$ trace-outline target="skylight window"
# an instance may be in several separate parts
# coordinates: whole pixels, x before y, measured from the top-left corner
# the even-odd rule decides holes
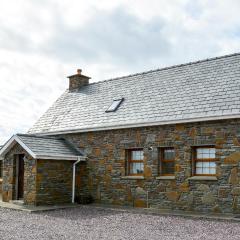
[[[106,111],[107,112],[112,112],[116,111],[124,99],[122,98],[120,99],[113,100],[113,102],[112,103]]]

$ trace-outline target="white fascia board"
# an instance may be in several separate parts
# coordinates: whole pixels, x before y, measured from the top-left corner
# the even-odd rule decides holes
[[[4,145],[0,151],[0,157],[2,157],[3,158],[8,151],[17,143],[19,143],[23,149],[27,151],[29,155],[31,155],[34,159],[36,156],[32,151],[31,149],[27,147],[17,135],[15,135],[11,137],[8,142]]]
[[[25,144],[22,141],[17,135],[13,135],[9,140],[2,148],[0,151],[0,160],[4,159],[5,154],[17,143],[30,155],[35,159],[42,159],[61,160],[73,160],[75,161],[81,159],[81,161],[86,161],[86,156],[76,156],[56,155],[37,155]]]
[[[16,141],[14,141],[15,136],[12,136],[3,146],[0,151],[0,157],[3,158],[5,154],[8,150],[9,149],[15,145],[16,143]]]
[[[45,160],[66,160],[75,161],[80,159],[82,161],[86,161],[86,157],[84,156],[73,156],[57,155],[36,155],[36,159]]]
[[[207,121],[224,120],[231,119],[240,118],[240,114],[236,114],[232,115],[219,116],[209,117],[204,117],[187,119],[175,120],[166,121],[148,122],[137,123],[122,125],[117,125],[101,127],[91,128],[73,129],[57,131],[50,131],[45,133],[39,132],[40,133],[35,132],[34,134],[37,134],[42,136],[66,134],[75,133],[91,132],[96,131],[112,130],[121,129],[131,128],[146,127],[156,126],[167,125],[175,124],[190,123]]]

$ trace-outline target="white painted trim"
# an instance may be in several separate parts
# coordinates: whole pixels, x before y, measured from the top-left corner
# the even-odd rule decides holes
[[[217,177],[213,176],[192,176],[194,177],[190,177],[186,180],[190,180],[203,181],[217,181],[218,180]]]
[[[47,160],[72,160],[74,161],[79,159],[79,157],[81,158],[81,161],[86,161],[86,156],[69,156],[57,155],[36,155],[36,159]]]
[[[8,151],[10,149],[17,143],[19,143],[22,147],[24,149],[34,158],[36,158],[36,155],[33,153],[31,149],[27,147],[17,135],[15,135],[11,137],[8,142],[4,145],[0,151],[0,156],[2,157],[6,156],[5,155]]]
[[[12,136],[0,150],[0,157],[4,159],[4,155],[5,157],[4,153],[9,149],[13,147],[16,143],[16,141],[14,141],[14,139],[15,135],[13,136]]]
[[[151,122],[147,122],[137,123],[122,125],[115,125],[102,127],[88,128],[77,129],[73,129],[58,131],[50,131],[45,133],[43,132],[37,133],[39,132],[34,132],[34,134],[41,135],[41,136],[56,135],[66,134],[73,133],[78,133],[96,131],[112,130],[117,129],[122,129],[131,128],[155,126],[168,125],[174,124],[189,123],[200,122],[207,121],[224,120],[231,119],[240,118],[240,114],[231,115],[219,116],[209,117],[205,117],[176,120],[163,121]]]
[[[175,176],[159,176],[155,178],[158,180],[174,180],[175,178]]]
[[[86,160],[86,156],[72,156],[56,155],[36,155],[28,146],[24,144],[20,138],[16,134],[9,139],[9,140],[3,147],[0,151],[0,155],[1,159],[4,159],[5,154],[17,143],[21,145],[23,149],[25,149],[28,153],[30,155],[35,159],[40,159],[57,160],[78,160],[79,157],[80,157],[82,161],[84,161]]]
[[[143,176],[121,176],[121,179],[130,180],[136,180],[145,179],[145,177]]]

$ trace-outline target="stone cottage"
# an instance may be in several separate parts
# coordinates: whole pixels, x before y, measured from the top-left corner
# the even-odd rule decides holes
[[[240,213],[240,54],[229,55],[145,72],[93,83],[89,83],[90,78],[84,75],[78,70],[77,74],[69,77],[69,87],[52,106],[27,133],[14,135],[0,150],[0,155],[3,160],[2,195],[4,201],[23,200],[25,204],[38,205],[68,203],[90,197],[98,203],[190,211],[233,213]]]

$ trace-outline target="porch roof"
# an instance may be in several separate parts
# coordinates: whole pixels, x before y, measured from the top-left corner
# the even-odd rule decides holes
[[[49,137],[43,136],[39,136],[28,134],[17,134],[12,136],[0,150],[0,158],[3,158],[11,149],[17,143],[21,145],[21,147],[25,149],[28,153],[30,155],[35,159],[42,159],[65,160],[76,160],[80,159],[85,160],[84,154],[78,149],[65,139],[61,138]]]

